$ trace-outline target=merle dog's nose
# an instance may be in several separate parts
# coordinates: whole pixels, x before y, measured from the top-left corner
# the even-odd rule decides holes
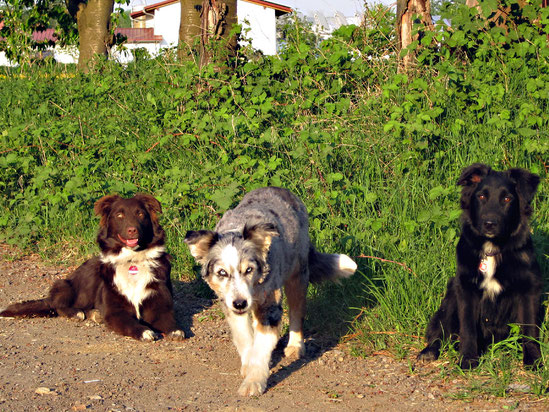
[[[127,230],[128,239],[129,238],[134,238],[136,237],[138,232],[137,233],[137,228],[133,227],[129,227]]]
[[[237,299],[233,301],[233,307],[238,310],[244,310],[247,306],[247,301],[244,299]]]

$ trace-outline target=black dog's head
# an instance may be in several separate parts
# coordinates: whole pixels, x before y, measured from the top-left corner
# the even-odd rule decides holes
[[[464,169],[457,184],[463,186],[461,198],[461,207],[464,211],[462,217],[464,221],[473,231],[477,235],[489,239],[508,238],[522,225],[527,224],[527,220],[531,213],[531,203],[540,180],[538,176],[523,169],[512,169],[502,172],[493,171],[489,166],[477,163]]]
[[[158,222],[157,214],[161,212],[161,205],[153,196],[145,194],[139,194],[131,198],[123,198],[117,195],[104,196],[95,203],[94,212],[101,217],[100,229],[96,239],[102,252],[118,253],[124,246],[137,251],[152,246],[164,244],[164,232]]]

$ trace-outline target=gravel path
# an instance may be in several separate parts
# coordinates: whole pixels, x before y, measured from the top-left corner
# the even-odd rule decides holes
[[[73,321],[61,318],[43,319],[0,319],[0,411],[54,410],[141,411],[185,410],[196,411],[328,411],[332,410],[367,411],[385,411],[540,410],[549,410],[549,400],[517,395],[505,399],[491,398],[457,400],[450,396],[465,384],[460,378],[440,380],[438,372],[440,364],[418,365],[414,369],[412,360],[395,360],[389,354],[372,356],[365,359],[351,357],[346,346],[325,343],[325,339],[308,338],[306,359],[293,362],[282,357],[282,349],[275,350],[267,392],[261,397],[242,399],[236,393],[240,382],[238,357],[216,302],[195,297],[189,284],[181,283],[176,294],[176,309],[178,320],[190,337],[182,342],[159,341],[154,343],[139,342],[116,335],[102,326],[89,321]],[[47,266],[35,255],[19,257],[10,247],[0,245],[0,308],[13,301],[42,297],[54,280],[68,275],[73,268]]]

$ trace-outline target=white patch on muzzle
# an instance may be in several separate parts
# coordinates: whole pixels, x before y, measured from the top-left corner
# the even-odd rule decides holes
[[[233,302],[240,300],[244,300],[247,304],[243,311],[246,312],[251,308],[252,300],[252,285],[248,283],[248,279],[240,274],[239,270],[240,258],[239,250],[234,245],[227,245],[221,252],[220,256],[223,268],[229,273],[229,278],[225,285],[225,290],[224,297],[225,303],[229,309],[234,311],[238,310],[234,307]]]

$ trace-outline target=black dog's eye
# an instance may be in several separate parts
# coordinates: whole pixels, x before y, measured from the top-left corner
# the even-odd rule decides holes
[[[478,199],[483,201],[486,200],[486,196],[482,194],[481,193],[478,197]]]
[[[227,277],[228,275],[228,274],[224,269],[220,269],[218,272],[218,275],[222,277]]]
[[[511,202],[512,198],[511,196],[505,196],[503,200],[506,204],[507,203]]]
[[[245,272],[245,274],[249,274],[253,272],[253,268],[252,267],[248,267]]]

